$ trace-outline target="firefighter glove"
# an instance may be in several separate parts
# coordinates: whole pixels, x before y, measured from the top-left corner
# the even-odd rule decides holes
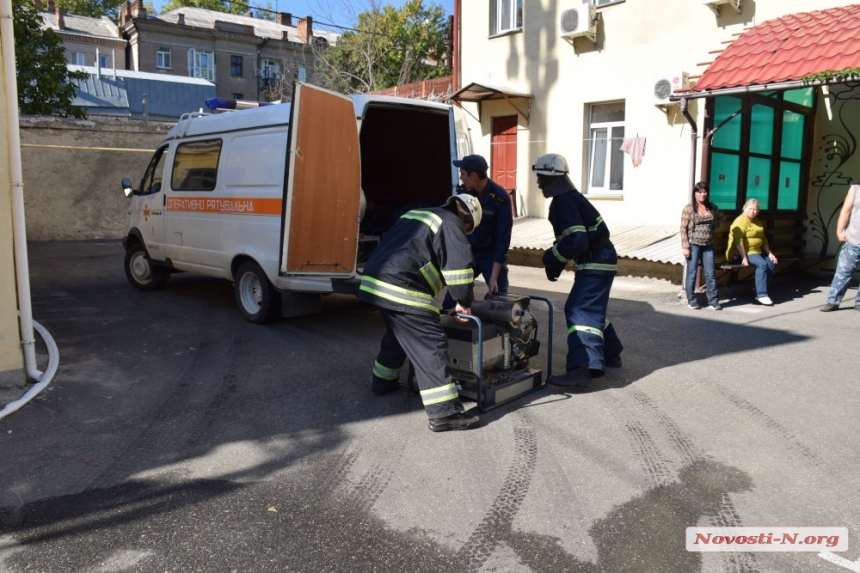
[[[561,274],[566,264],[558,260],[558,259],[552,251],[552,249],[548,249],[544,254],[542,259],[545,269],[547,279],[551,281],[556,281]]]

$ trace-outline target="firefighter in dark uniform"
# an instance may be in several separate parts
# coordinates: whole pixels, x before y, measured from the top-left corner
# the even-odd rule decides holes
[[[507,253],[510,246],[513,221],[509,194],[500,186],[487,177],[488,165],[485,159],[479,155],[467,155],[462,160],[453,160],[453,165],[459,168],[460,179],[465,189],[478,198],[482,209],[482,221],[480,227],[468,237],[476,265],[476,275],[482,275],[488,287],[488,294],[506,294],[508,289],[508,270],[506,264]],[[453,299],[447,294],[442,308],[449,309],[453,307]]]
[[[575,187],[568,177],[568,165],[563,155],[547,154],[538,158],[532,170],[537,174],[537,183],[546,198],[552,198],[548,216],[556,238],[553,246],[544,253],[543,262],[548,280],[556,281],[569,261],[575,261],[575,281],[565,305],[565,313],[568,330],[568,350],[565,374],[552,376],[546,381],[553,385],[569,387],[576,391],[586,391],[592,388],[592,379],[603,376],[605,366],[620,367],[623,347],[607,315],[610,290],[617,271],[617,253],[611,241],[608,228],[597,210]]]
[[[476,197],[466,194],[451,196],[444,207],[411,210],[404,215],[386,234],[365,265],[358,295],[359,299],[378,306],[387,327],[373,368],[372,391],[377,394],[385,394],[399,388],[400,372],[407,356],[414,367],[421,398],[429,419],[429,426],[432,431],[464,430],[478,427],[481,418],[464,414],[447,355],[448,341],[440,322],[440,312],[433,302],[435,296],[446,284],[454,300],[456,313],[471,314],[474,280],[473,259],[467,237],[481,222],[481,207]]]

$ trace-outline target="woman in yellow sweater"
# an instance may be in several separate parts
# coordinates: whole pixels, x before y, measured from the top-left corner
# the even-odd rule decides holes
[[[735,251],[739,254],[743,266],[752,265],[756,267],[755,278],[756,299],[760,304],[770,306],[774,304],[768,295],[768,283],[778,261],[770,248],[765,233],[763,224],[757,217],[759,213],[760,205],[758,199],[748,199],[744,205],[742,214],[737,217],[731,225],[726,255],[726,260],[732,260],[732,256]]]

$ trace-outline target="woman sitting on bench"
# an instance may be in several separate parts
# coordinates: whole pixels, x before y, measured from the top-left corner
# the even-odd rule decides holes
[[[772,306],[773,302],[768,295],[768,284],[777,263],[777,258],[770,248],[765,232],[763,223],[757,218],[760,208],[758,199],[749,199],[744,204],[742,214],[737,217],[731,225],[726,255],[727,260],[732,260],[733,252],[737,251],[736,258],[740,258],[740,263],[744,266],[752,265],[756,267],[755,276],[756,301],[763,305]]]

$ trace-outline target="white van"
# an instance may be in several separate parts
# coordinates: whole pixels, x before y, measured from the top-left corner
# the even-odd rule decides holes
[[[415,207],[441,205],[457,186],[458,173],[452,162],[458,155],[452,106],[410,99],[376,96],[345,96],[298,82],[292,102],[212,115],[194,114],[182,118],[159,145],[136,191],[127,178],[122,185],[130,200],[123,242],[126,250],[125,271],[130,283],[142,291],[162,288],[173,271],[188,271],[234,281],[237,306],[248,321],[260,323],[277,316],[297,316],[320,311],[320,294],[355,291],[363,262],[383,235],[403,213]]]

